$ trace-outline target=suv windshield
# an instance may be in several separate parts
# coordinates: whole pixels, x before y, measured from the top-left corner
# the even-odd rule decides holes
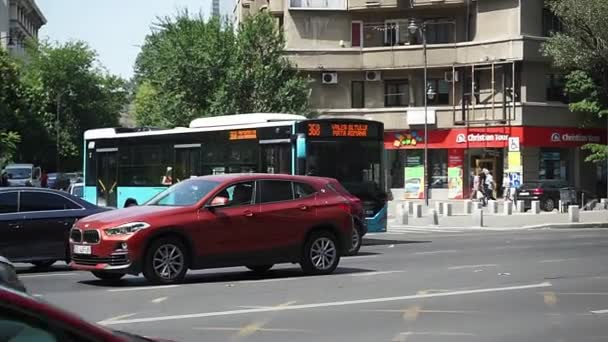
[[[30,168],[8,168],[10,169],[6,169],[7,174],[9,179],[27,179],[31,178],[32,173],[32,169]]]
[[[201,200],[205,196],[220,184],[218,182],[196,179],[188,179],[190,180],[183,181],[172,186],[160,193],[147,202],[145,205],[166,206],[188,206],[193,205]]]

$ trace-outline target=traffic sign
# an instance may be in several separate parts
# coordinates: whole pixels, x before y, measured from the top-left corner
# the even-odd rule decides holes
[[[515,152],[519,152],[520,150],[520,142],[519,137],[509,137],[508,142],[508,151]]]

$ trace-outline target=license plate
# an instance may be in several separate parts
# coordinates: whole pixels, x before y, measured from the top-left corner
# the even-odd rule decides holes
[[[526,196],[530,194],[529,192],[520,192],[519,195],[522,196]]]
[[[76,254],[87,254],[87,255],[91,254],[91,246],[83,245],[74,245],[73,248],[73,252]]]

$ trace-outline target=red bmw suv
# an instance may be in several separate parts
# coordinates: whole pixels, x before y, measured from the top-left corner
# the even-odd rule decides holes
[[[70,244],[72,255],[71,268],[90,271],[102,280],[118,280],[126,274],[143,274],[151,283],[170,284],[182,281],[188,269],[245,266],[253,271],[263,273],[277,263],[299,263],[305,272],[313,274],[327,274],[334,271],[342,255],[352,249],[353,231],[357,226],[353,215],[356,205],[341,193],[331,190],[334,179],[315,177],[262,174],[232,174],[194,178],[177,183],[159,194],[143,205],[96,214],[77,221],[70,233]]]

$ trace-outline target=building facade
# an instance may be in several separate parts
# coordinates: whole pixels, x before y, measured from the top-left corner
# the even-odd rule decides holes
[[[396,197],[422,198],[424,193],[423,148],[428,147],[428,181],[431,199],[466,198],[472,185],[471,175],[486,167],[492,173],[499,192],[506,176],[514,184],[527,180],[548,179],[562,180],[572,185],[603,194],[606,190],[606,166],[583,162],[587,153],[579,147],[588,142],[606,143],[606,124],[568,111],[563,77],[553,70],[549,60],[541,53],[541,46],[551,32],[560,29],[560,22],[545,8],[541,0],[238,0],[234,10],[238,21],[257,11],[267,11],[275,17],[286,38],[285,55],[311,79],[311,104],[322,116],[362,118],[381,121],[385,124],[386,178]],[[424,141],[425,120],[428,131],[428,141]]]
[[[10,52],[16,55],[24,55],[25,42],[29,39],[37,39],[39,30],[47,21],[43,14],[36,4],[34,0],[0,0],[0,45],[4,48],[8,48]]]

